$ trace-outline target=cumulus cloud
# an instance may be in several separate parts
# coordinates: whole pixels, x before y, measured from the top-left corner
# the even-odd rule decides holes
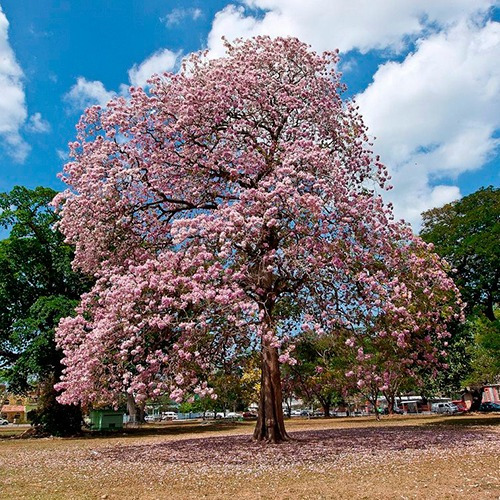
[[[102,81],[90,81],[83,77],[79,77],[76,82],[63,98],[71,106],[74,111],[81,111],[92,105],[98,105],[105,107],[110,100],[118,95],[128,96],[129,85],[121,84],[118,92],[107,90]],[[175,68],[181,52],[176,53],[167,49],[163,49],[156,52],[139,64],[135,64],[128,72],[129,81],[132,86],[139,86],[143,87],[147,85],[147,80],[154,74],[160,74],[171,71]]]
[[[26,125],[26,129],[30,132],[35,133],[48,133],[51,129],[49,122],[42,118],[42,114],[38,112],[31,115]]]
[[[341,0],[243,0],[227,6],[216,14],[207,41],[210,57],[219,57],[225,53],[221,37],[232,39],[259,35],[280,36],[295,36],[311,44],[315,51],[338,49],[344,53],[363,54],[369,51],[383,51],[384,57],[396,59],[379,67],[370,86],[356,98],[372,135],[377,136],[375,150],[389,167],[395,188],[387,198],[394,203],[396,215],[409,221],[418,231],[421,211],[461,197],[455,180],[463,172],[481,168],[495,153],[499,142],[495,135],[500,127],[499,91],[500,81],[499,23],[485,22],[491,8],[497,4],[497,0],[419,0],[399,0],[396,7],[394,0],[352,0],[348,2]],[[362,64],[362,57],[348,58],[341,70],[348,71],[353,64]],[[405,56],[411,47],[414,52]]]
[[[166,17],[161,19],[168,27],[171,27],[179,24],[186,19],[191,19],[195,21],[201,17],[203,13],[201,9],[197,8],[186,8],[184,9],[180,8],[176,8],[171,11]]]
[[[27,118],[27,109],[23,84],[23,72],[16,60],[15,55],[9,43],[8,34],[9,23],[0,6],[0,138],[3,147],[10,157],[19,162],[24,162],[30,150],[29,146],[20,135],[20,130]]]
[[[64,97],[67,102],[76,110],[82,110],[89,106],[98,104],[103,107],[114,97],[117,96],[115,92],[106,90],[104,84],[100,81],[89,81],[82,77],[78,77],[76,84],[72,86],[70,90]]]
[[[455,179],[460,173],[480,168],[499,145],[494,133],[500,125],[500,23],[489,22],[484,27],[463,22],[447,31],[440,32],[418,42],[415,53],[410,54],[401,62],[389,62],[379,67],[369,87],[356,98],[371,133],[376,136],[375,149],[392,171],[395,189],[392,196],[397,212],[418,227],[422,210],[459,197],[457,187],[441,185],[430,187],[443,179]]]
[[[470,18],[486,11],[495,4],[495,0],[418,0],[376,0],[308,0],[244,0],[241,5],[229,5],[216,14],[208,40],[208,46],[214,57],[223,55],[224,49],[220,39],[223,35],[230,40],[239,37],[248,37],[265,34],[272,36],[295,36],[309,43],[318,51],[339,48],[343,53],[356,48],[363,53],[373,49],[387,49],[398,51],[403,48],[408,38],[419,36],[437,27],[451,26],[466,18]]]
[[[161,74],[165,72],[169,72],[174,69],[181,52],[176,53],[167,49],[163,49],[154,53],[148,58],[138,65],[134,65],[128,72],[130,83],[134,86],[139,86],[143,87],[147,84],[147,80],[154,74]]]

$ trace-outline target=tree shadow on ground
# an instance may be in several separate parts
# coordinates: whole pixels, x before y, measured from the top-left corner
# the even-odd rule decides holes
[[[493,416],[489,418],[484,418],[484,416],[476,415],[464,415],[460,418],[456,418],[452,416],[447,417],[446,420],[434,421],[427,422],[420,424],[424,427],[444,427],[448,426],[455,427],[484,427],[495,426],[500,425],[500,416]]]
[[[84,432],[83,437],[88,438],[111,438],[161,436],[202,434],[208,432],[226,432],[241,427],[243,431],[246,427],[237,422],[217,421],[206,421],[202,422],[196,421],[191,422],[160,424],[142,424],[134,427],[128,426],[121,429],[105,431],[92,431],[88,430]]]
[[[438,428],[419,425],[405,427],[381,426],[364,428],[334,429],[295,432],[291,433],[292,440],[277,445],[265,444],[253,441],[249,435],[220,436],[179,440],[126,446],[102,448],[96,454],[95,459],[106,458],[124,462],[138,462],[145,461],[166,464],[230,465],[265,466],[317,463],[319,459],[333,462],[341,457],[351,456],[354,461],[370,455],[382,456],[388,453],[422,450],[448,450],[468,448],[472,449],[497,440],[498,435],[490,429],[444,426]]]

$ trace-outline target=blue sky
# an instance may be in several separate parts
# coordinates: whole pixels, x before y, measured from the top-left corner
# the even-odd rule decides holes
[[[166,0],[0,0],[0,192],[19,184],[33,187],[40,185],[63,189],[57,176],[66,160],[67,143],[74,138],[74,127],[85,105],[106,103],[113,95],[126,94],[129,84],[143,84],[151,72],[176,71],[183,56],[193,51],[208,48],[212,58],[224,55],[220,37],[234,38],[266,34],[273,36],[296,35],[318,51],[341,49],[341,69],[349,89],[347,96],[356,98],[370,131],[377,138],[374,148],[392,172],[394,188],[386,198],[395,204],[396,216],[405,218],[418,230],[421,212],[470,193],[487,184],[499,185],[500,73],[500,43],[499,2],[495,0],[315,0],[170,1]]]

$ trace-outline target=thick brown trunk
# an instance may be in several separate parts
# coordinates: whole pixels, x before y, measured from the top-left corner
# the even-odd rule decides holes
[[[278,351],[276,347],[271,347],[268,342],[263,341],[261,357],[261,385],[258,418],[253,436],[257,441],[264,441],[272,443],[279,443],[289,439],[285,429],[282,402],[282,395],[280,369],[278,357]]]

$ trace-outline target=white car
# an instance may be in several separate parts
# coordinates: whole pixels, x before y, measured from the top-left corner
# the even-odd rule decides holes
[[[241,413],[233,412],[227,412],[224,418],[229,419],[236,419],[243,418],[243,416]]]
[[[431,409],[431,411],[435,413],[448,414],[455,414],[459,412],[458,408],[455,404],[447,402],[443,402],[445,403],[436,403],[432,404]]]
[[[153,415],[149,415],[145,416],[145,421],[148,422],[158,422],[161,420],[161,416],[157,414]]]
[[[173,420],[177,420],[178,418],[178,417],[177,413],[173,412],[163,412],[161,418],[162,420],[166,420],[168,421]]]
[[[0,419],[0,425],[8,425],[9,423],[9,421],[5,419]]]

